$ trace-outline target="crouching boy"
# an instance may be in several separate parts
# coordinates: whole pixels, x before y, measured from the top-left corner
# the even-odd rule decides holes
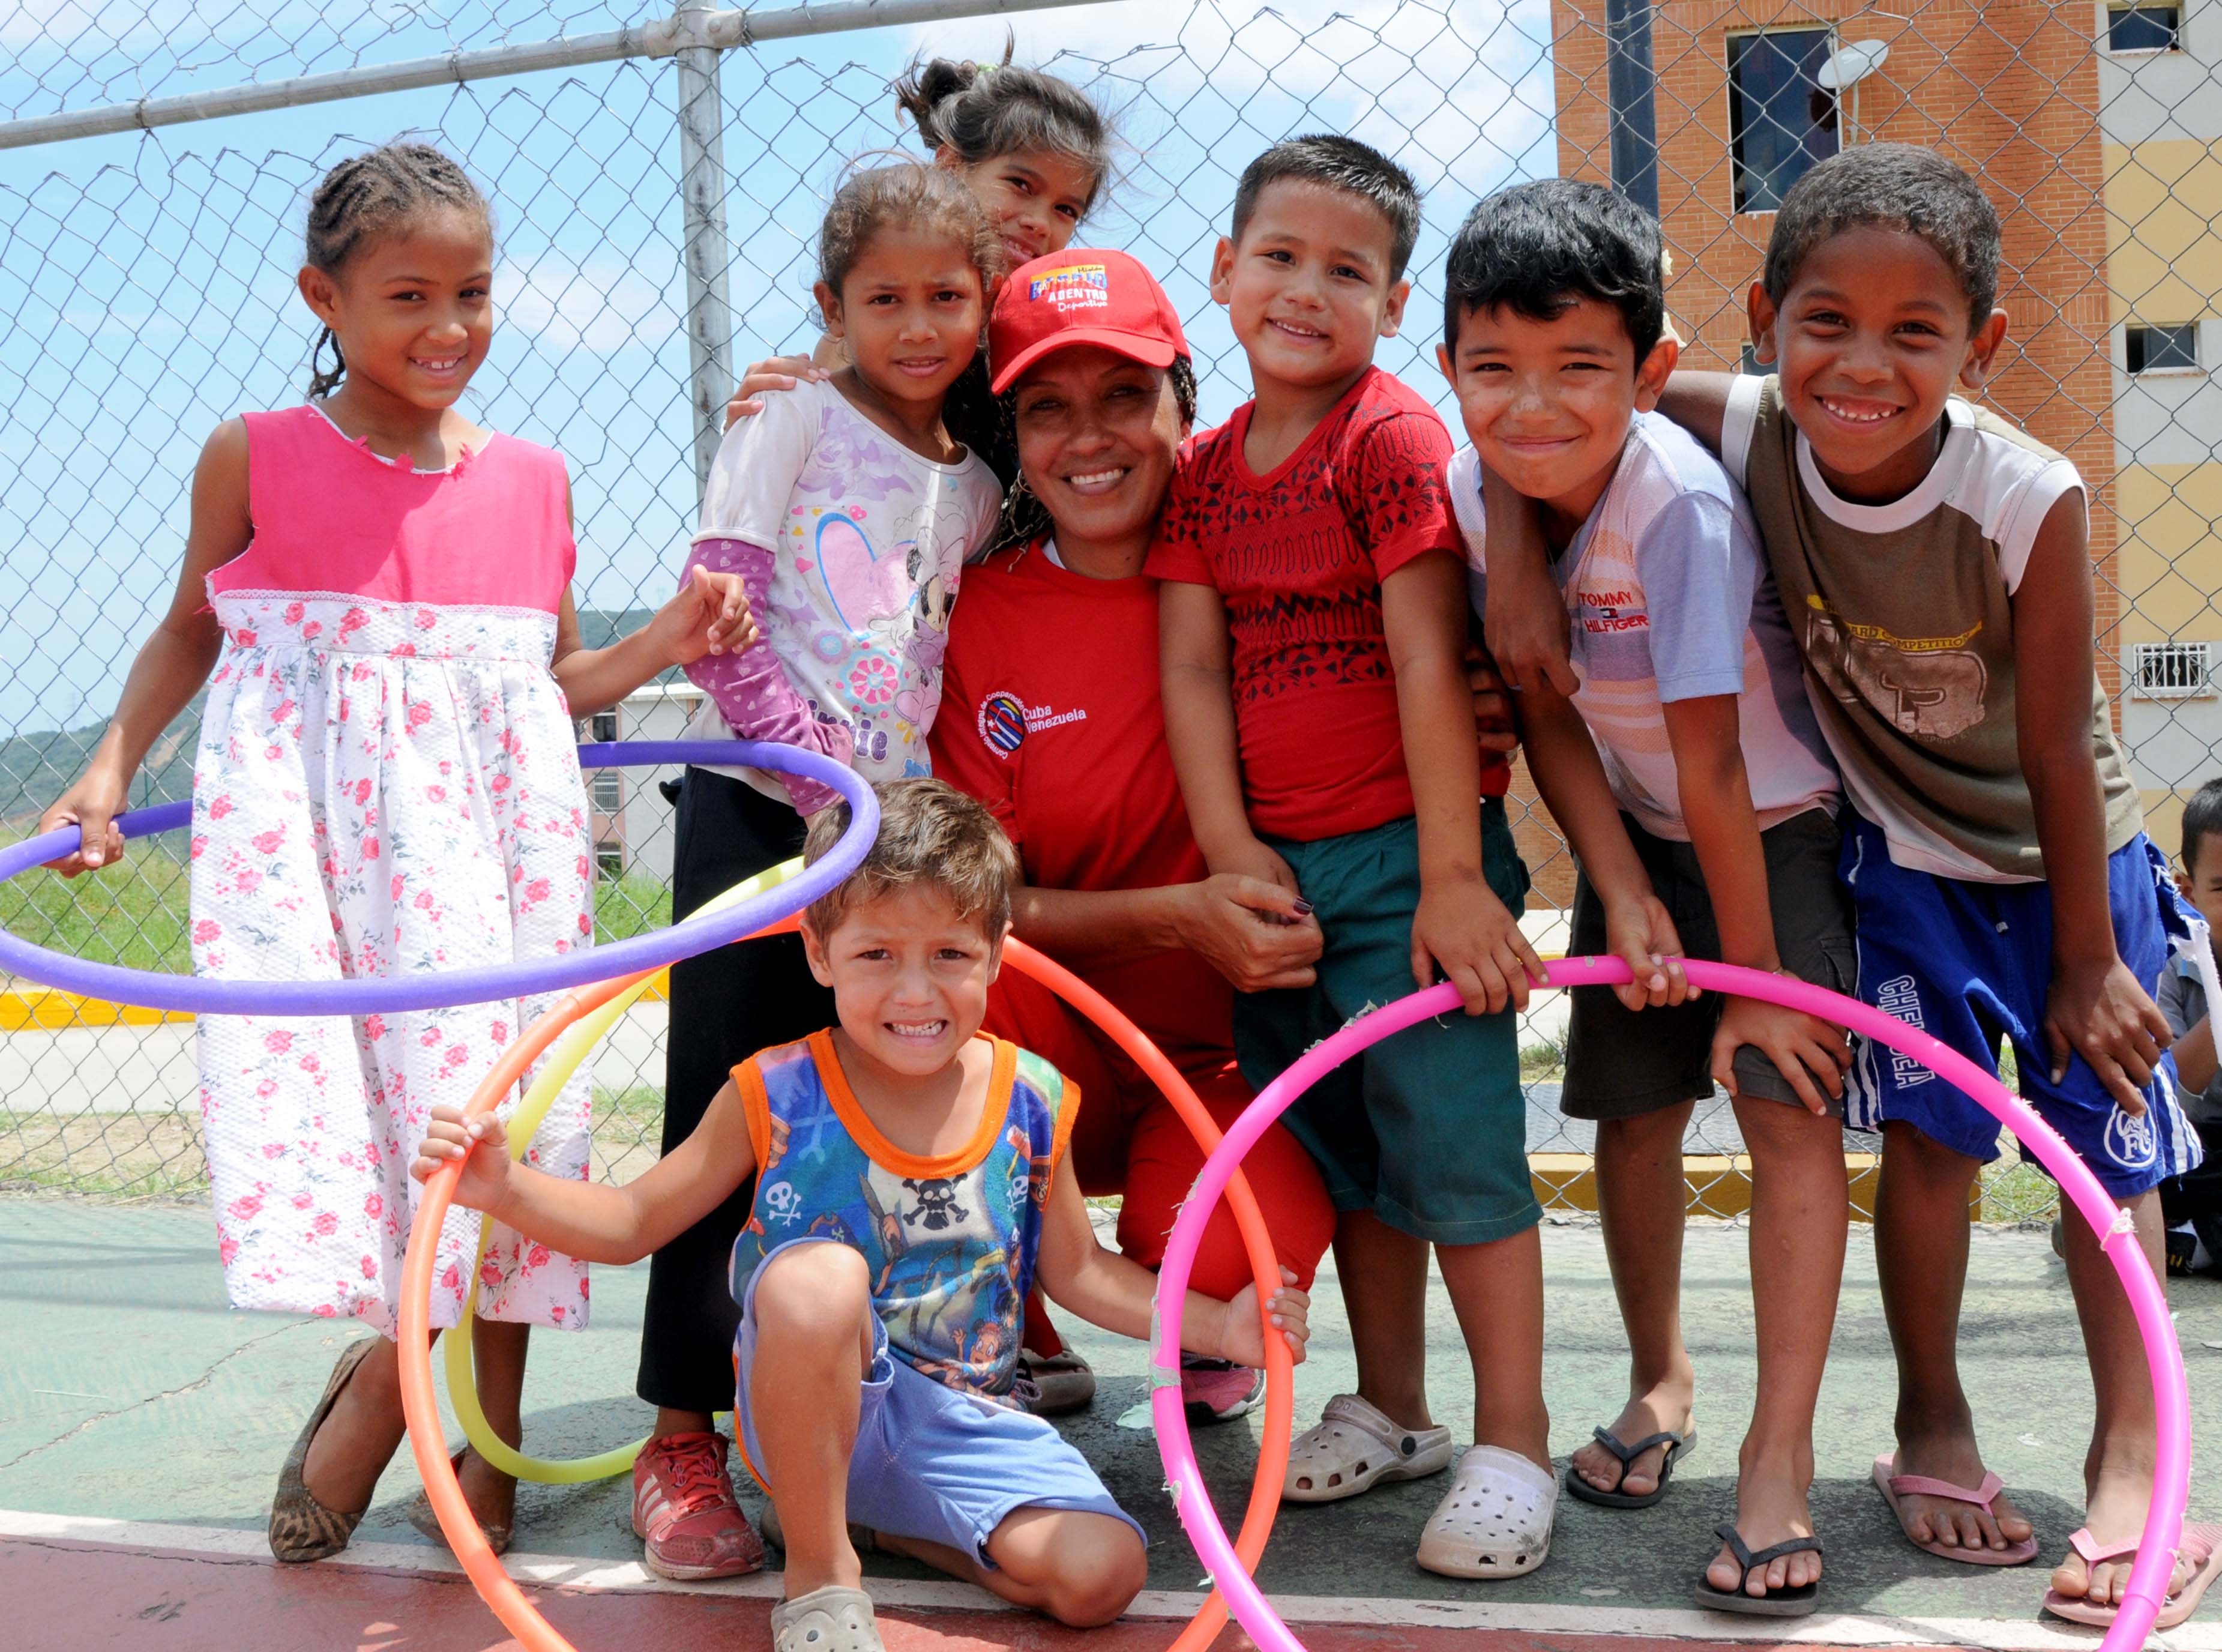
[[[883,788],[880,832],[858,871],[808,909],[801,926],[810,970],[834,994],[838,1026],[743,1062],[681,1146],[623,1188],[566,1181],[511,1164],[499,1122],[436,1109],[416,1175],[468,1153],[455,1198],[568,1253],[625,1264],[684,1231],[754,1176],[753,1207],[734,1251],[731,1279],[744,1315],[736,1341],[735,1430],[747,1466],[771,1498],[765,1536],[786,1548],[785,1599],[773,1615],[775,1652],[880,1652],[871,1601],[862,1590],[858,1542],[917,1558],[1075,1626],[1116,1618],[1146,1581],[1144,1537],[1076,1450],[1013,1398],[1022,1304],[1032,1283],[1080,1317],[1139,1339],[1148,1334],[1154,1275],[1097,1245],[1074,1179],[1058,1173],[1081,1097],[1039,1057],[979,1034],[1019,876],[1014,851],[985,808],[940,781],[907,778]],[[1265,1327],[1253,1286],[1229,1303],[1189,1295],[1184,1322],[1191,1351],[1262,1366]],[[1288,1288],[1268,1304],[1272,1323],[1302,1359],[1309,1301]],[[845,805],[813,820],[805,859],[822,859],[849,825]]]

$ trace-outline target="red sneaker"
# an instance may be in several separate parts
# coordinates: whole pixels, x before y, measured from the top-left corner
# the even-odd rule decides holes
[[[740,1511],[726,1467],[727,1441],[714,1433],[688,1433],[656,1439],[643,1447],[634,1465],[633,1530],[644,1541],[647,1567],[667,1580],[686,1581],[737,1575],[758,1570],[766,1563],[763,1543]]]

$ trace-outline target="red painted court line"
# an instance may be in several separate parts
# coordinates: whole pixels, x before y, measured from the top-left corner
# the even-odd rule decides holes
[[[461,1578],[328,1563],[297,1567],[237,1556],[110,1546],[45,1538],[0,1538],[0,1643],[17,1652],[495,1652],[515,1648]],[[769,1652],[770,1602],[763,1599],[526,1587],[537,1605],[584,1652],[654,1648],[659,1652]],[[879,1618],[889,1652],[1163,1652],[1177,1629],[1164,1621],[1127,1620],[1090,1632],[1066,1630],[1031,1613],[892,1609]],[[1680,1639],[1445,1628],[1317,1625],[1301,1630],[1312,1652],[1703,1652],[1712,1643]],[[1232,1629],[1218,1643],[1221,1652],[1246,1652],[1248,1639]],[[1798,1643],[1795,1652],[1837,1652],[1819,1643]],[[1735,1652],[1751,1652],[1779,1643],[1742,1641]]]

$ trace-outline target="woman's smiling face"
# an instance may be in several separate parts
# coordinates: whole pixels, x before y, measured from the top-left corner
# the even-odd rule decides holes
[[[1152,367],[1099,345],[1078,345],[1051,352],[1028,368],[1014,387],[1019,463],[1027,486],[1055,521],[1061,551],[1076,545],[1144,538],[1152,532],[1169,487],[1177,449],[1186,432],[1169,370]]]

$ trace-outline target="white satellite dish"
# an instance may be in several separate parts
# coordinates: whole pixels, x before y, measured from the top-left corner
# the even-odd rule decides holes
[[[1825,90],[1839,92],[1854,85],[1874,72],[1888,57],[1890,47],[1887,41],[1872,39],[1850,42],[1834,52],[1817,73],[1817,83]]]

